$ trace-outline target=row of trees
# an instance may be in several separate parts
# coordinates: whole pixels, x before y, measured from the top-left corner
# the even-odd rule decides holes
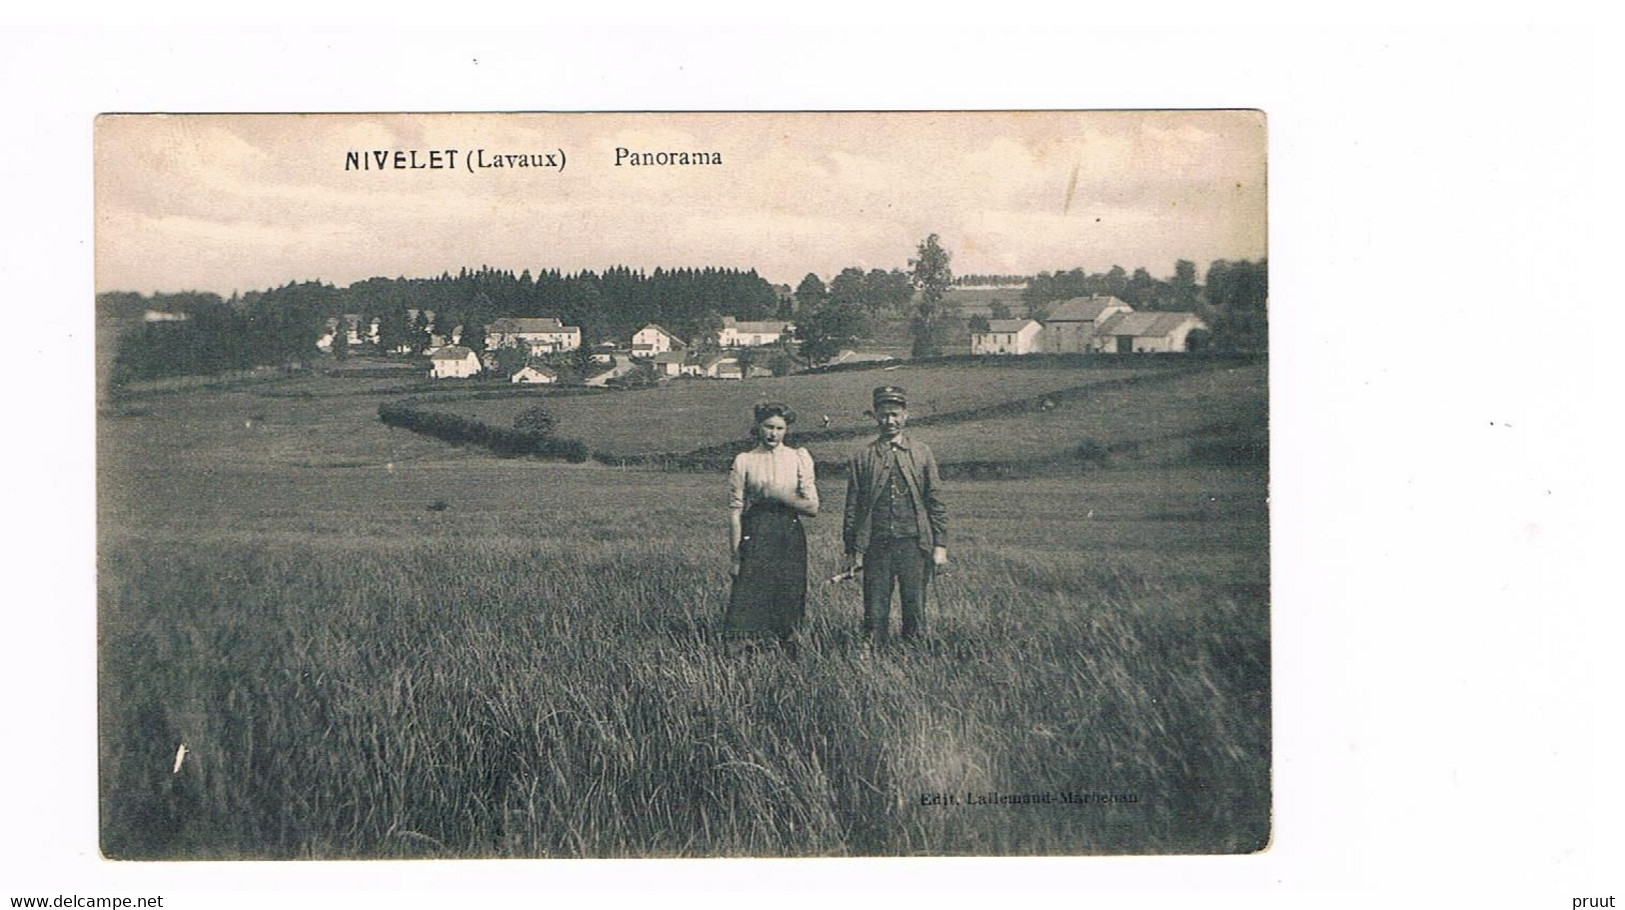
[[[151,299],[128,293],[99,294],[98,306],[104,313],[125,319],[138,319],[149,309],[185,317],[175,321],[141,322],[123,334],[112,367],[112,383],[186,375],[209,375],[267,365],[307,361],[314,352],[313,344],[322,331],[334,288],[315,284],[288,287],[285,292],[252,306],[240,300],[227,301],[212,293],[155,294]]]
[[[603,271],[520,273],[484,267],[431,278],[371,278],[343,288],[313,280],[224,298],[212,293],[140,294],[117,292],[98,296],[98,305],[106,314],[132,321],[149,309],[184,316],[184,320],[141,323],[124,335],[114,366],[114,381],[219,372],[308,360],[330,321],[347,313],[361,316],[361,326],[378,325],[379,343],[384,350],[423,349],[430,326],[443,335],[461,324],[465,343],[483,347],[483,326],[502,316],[552,316],[581,327],[584,347],[606,339],[625,337],[653,321],[684,337],[710,336],[722,328],[724,314],[751,321],[788,314],[792,301],[753,270],[705,268],[644,271],[618,266]]]
[[[346,313],[361,315],[361,326],[376,324],[382,350],[423,349],[431,327],[443,336],[461,324],[463,344],[483,348],[484,325],[502,316],[553,316],[582,329],[583,348],[605,339],[626,337],[652,321],[691,341],[713,337],[722,328],[724,314],[744,320],[794,317],[799,357],[816,365],[832,359],[844,345],[873,334],[876,323],[889,316],[908,317],[914,357],[941,355],[961,320],[949,288],[1018,283],[1022,276],[953,276],[950,255],[934,233],[919,243],[906,271],[846,267],[826,285],[816,274],[808,274],[790,295],[783,293],[753,271],[713,268],[642,271],[619,265],[603,271],[519,273],[485,267],[427,279],[373,278],[340,288],[313,280],[226,298],[207,293],[99,295],[97,304],[107,313],[132,319],[149,309],[184,315],[184,321],[143,322],[124,336],[114,366],[113,381],[211,373],[308,359],[329,321]],[[1264,351],[1267,339],[1267,260],[1214,261],[1201,285],[1194,262],[1178,260],[1171,280],[1153,278],[1145,268],[1090,273],[1081,268],[1033,275],[1019,293],[1031,316],[1042,319],[1055,301],[1094,294],[1117,296],[1138,310],[1196,311],[1212,326],[1208,344],[1220,350]],[[995,307],[994,318],[1009,316],[1007,308]]]
[[[1143,267],[1138,268],[1131,274],[1116,264],[1105,272],[1089,273],[1081,268],[1055,272],[1042,272],[1031,279],[1021,293],[1021,298],[1036,318],[1043,318],[1050,303],[1075,297],[1095,295],[1117,297],[1138,310],[1192,311],[1197,307],[1200,290],[1197,280],[1195,263],[1188,260],[1177,260],[1172,280],[1156,279]]]
[[[989,274],[968,274],[955,276],[952,280],[953,287],[1023,287],[1031,279],[1031,275]]]
[[[431,279],[371,279],[351,286],[350,312],[380,318],[418,308],[434,311],[436,328],[443,333],[460,324],[476,344],[484,326],[500,317],[557,317],[566,324],[581,327],[584,345],[625,337],[652,321],[685,338],[713,335],[722,328],[724,315],[746,320],[768,319],[788,312],[789,302],[774,286],[752,270],[702,268],[640,270],[617,265],[599,273],[589,270],[569,275],[547,269],[535,275],[487,268]]]
[[[957,310],[945,296],[954,281],[950,267],[951,254],[940,245],[938,235],[932,234],[918,245],[915,256],[909,260],[910,271],[846,268],[833,279],[827,288],[816,274],[808,274],[796,288],[796,337],[801,358],[813,364],[826,363],[838,354],[842,346],[872,333],[875,323],[884,315],[891,312],[909,318],[913,357],[935,356],[943,353]]]

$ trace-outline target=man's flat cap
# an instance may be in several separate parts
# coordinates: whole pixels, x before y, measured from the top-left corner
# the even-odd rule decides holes
[[[893,403],[906,407],[906,392],[901,386],[884,386],[873,389],[873,404],[876,409],[884,404]]]

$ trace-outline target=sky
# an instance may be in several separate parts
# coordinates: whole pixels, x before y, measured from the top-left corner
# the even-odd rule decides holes
[[[1025,274],[1074,268],[1145,267],[1156,277],[1171,276],[1175,260],[1254,259],[1266,256],[1265,116],[1253,111],[989,113],[109,115],[97,119],[95,160],[96,290],[246,292],[314,278],[341,286],[370,277],[426,277],[484,265],[510,270],[698,267],[754,268],[771,281],[793,285],[811,271],[826,280],[844,268],[903,268],[921,240],[934,232],[952,255],[954,274]],[[420,162],[433,150],[456,150],[456,169],[346,169],[347,152],[416,150]],[[637,152],[709,151],[721,156],[721,165],[616,166],[616,148]],[[487,161],[500,154],[552,155],[564,168],[472,168],[466,163],[480,149]]]

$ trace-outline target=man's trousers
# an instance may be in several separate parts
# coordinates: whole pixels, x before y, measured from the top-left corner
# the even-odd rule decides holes
[[[885,641],[890,635],[891,596],[894,586],[900,591],[902,630],[902,637],[910,638],[922,633],[924,624],[924,602],[930,567],[930,556],[920,549],[918,538],[873,538],[865,552],[863,562],[864,632],[877,640]]]

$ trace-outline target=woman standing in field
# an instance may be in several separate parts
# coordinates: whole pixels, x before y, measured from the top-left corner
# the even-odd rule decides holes
[[[807,544],[801,518],[816,516],[819,506],[813,462],[806,450],[785,445],[784,440],[796,414],[783,403],[765,403],[755,407],[753,431],[756,447],[735,457],[729,480],[729,511],[732,589],[722,628],[726,633],[771,633],[793,651],[793,633],[804,617],[807,582]]]

